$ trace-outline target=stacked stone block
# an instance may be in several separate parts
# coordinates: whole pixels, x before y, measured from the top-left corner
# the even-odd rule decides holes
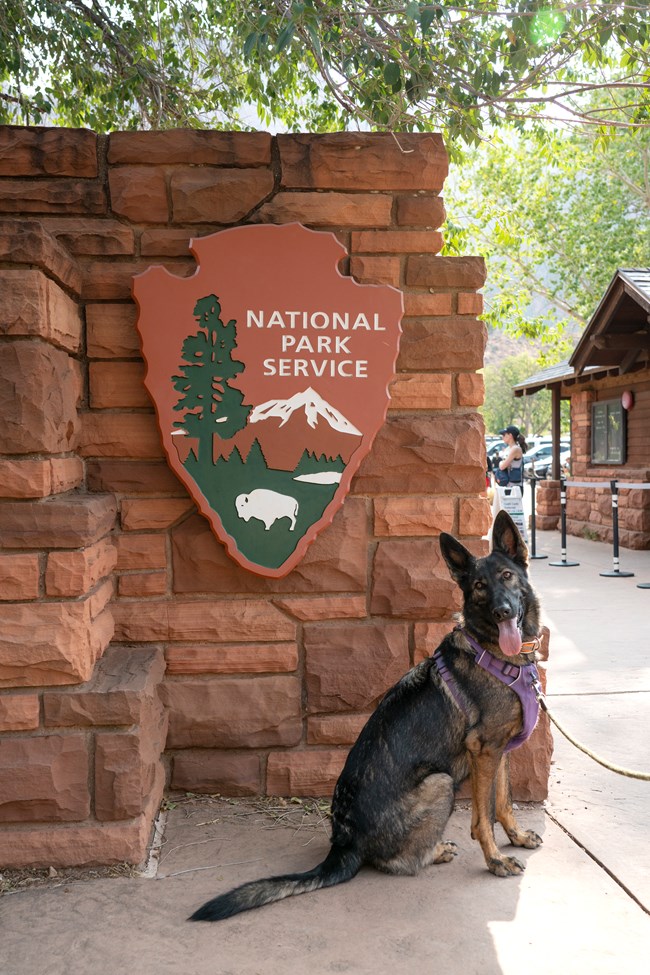
[[[102,668],[112,661],[112,677],[128,685],[127,674],[135,667],[136,683],[154,669],[151,649],[127,654],[107,650],[115,630],[110,605],[114,592],[116,498],[107,493],[90,493],[85,489],[83,460],[77,454],[80,412],[84,405],[83,314],[75,298],[81,277],[72,257],[39,222],[4,223],[5,266],[0,272],[0,289],[3,299],[0,326],[0,401],[4,421],[0,447],[0,865],[63,865],[142,858],[165,781],[160,757],[165,744],[166,718],[156,690],[141,691],[139,713],[120,714],[114,687],[95,686]],[[61,716],[67,707],[53,705],[92,685],[95,698],[104,702],[101,719]],[[163,673],[162,651],[158,650],[157,685]]]
[[[3,441],[2,561],[7,622],[24,634],[0,644],[0,712],[11,768],[32,763],[22,743],[27,740],[37,770],[47,762],[37,749],[59,749],[51,766],[68,770],[55,781],[43,776],[11,804],[2,853],[17,847],[10,837],[20,830],[24,862],[60,863],[77,850],[77,862],[133,859],[140,851],[162,789],[161,745],[168,717],[166,763],[170,788],[231,794],[328,794],[364,720],[393,681],[432,650],[450,626],[460,601],[440,556],[437,535],[451,530],[478,554],[491,516],[484,496],[483,385],[480,373],[487,331],[478,317],[485,274],[482,259],[440,257],[446,153],[438,135],[339,134],[320,136],[186,131],[112,134],[8,127],[0,130],[0,210],[9,220],[0,238],[0,259],[15,261],[14,312],[3,320],[7,381],[1,401],[12,418],[11,442]],[[142,384],[143,367],[131,293],[132,276],[156,263],[181,276],[195,272],[190,240],[237,224],[290,222],[334,233],[349,252],[340,269],[363,283],[389,283],[404,292],[403,336],[388,418],[354,480],[346,502],[297,567],[282,580],[254,576],[231,561],[164,460],[153,409]],[[39,816],[58,815],[56,832],[72,841],[53,850],[33,823]],[[543,798],[547,779],[540,773],[521,798]],[[47,628],[47,636],[27,642],[24,627]]]

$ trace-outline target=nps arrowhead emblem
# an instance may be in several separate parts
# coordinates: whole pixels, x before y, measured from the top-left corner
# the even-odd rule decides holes
[[[331,233],[314,232],[298,224],[238,227],[190,242],[199,267],[190,278],[178,278],[158,265],[135,277],[132,289],[139,309],[138,324],[146,366],[145,385],[155,405],[162,440],[168,461],[233,559],[252,572],[271,577],[283,577],[300,561],[310,543],[331,521],[344,500],[354,476],[385,419],[389,401],[388,385],[394,374],[403,309],[401,292],[388,286],[362,285],[340,274],[337,265],[347,252]]]

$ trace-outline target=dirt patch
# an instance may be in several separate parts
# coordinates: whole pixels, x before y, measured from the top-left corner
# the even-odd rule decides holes
[[[157,879],[165,879],[210,868],[220,838],[229,825],[243,826],[252,831],[262,831],[290,829],[294,837],[304,833],[306,843],[319,832],[329,838],[330,832],[330,804],[328,800],[309,798],[282,798],[274,797],[232,798],[215,795],[184,794],[180,796],[169,796],[165,801],[167,816],[167,827],[159,850]]]
[[[0,897],[11,894],[46,886],[66,886],[70,884],[100,879],[137,876],[138,868],[130,864],[124,863],[105,867],[79,868],[39,868],[16,870],[3,870],[0,874]]]
[[[329,834],[330,802],[324,799],[263,797],[247,798],[231,798],[218,795],[201,795],[190,793],[170,794],[163,801],[160,812],[167,815],[173,814],[176,826],[200,830],[232,820],[246,820],[253,828],[268,829],[288,827],[296,831],[309,830],[324,830]],[[0,874],[0,897],[43,887],[63,887],[100,879],[133,878],[153,875],[144,873],[144,865],[122,864],[81,868],[36,868],[17,870],[3,870]],[[168,834],[162,837],[159,858],[162,863],[170,854],[181,852],[185,847],[193,845],[192,837],[183,832],[183,842],[178,843],[176,830],[172,850]],[[178,875],[179,870],[165,875]]]

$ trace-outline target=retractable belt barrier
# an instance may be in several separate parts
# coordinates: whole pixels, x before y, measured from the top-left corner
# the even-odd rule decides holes
[[[566,491],[566,478],[560,478],[560,492],[561,514],[561,560],[549,562],[549,565],[559,567],[568,567],[579,566],[579,562],[568,560],[567,555],[566,509],[567,498]]]
[[[529,555],[529,559],[543,559],[547,558],[547,554],[537,554],[536,549],[536,482],[542,479],[533,474],[525,478],[530,482],[531,492],[531,510],[530,531],[531,543]]]
[[[619,490],[650,490],[650,483],[619,482],[618,485]],[[650,582],[646,582],[642,583],[637,583],[637,588],[644,589],[650,589]]]
[[[615,479],[608,481],[577,481],[560,478],[561,530],[561,557],[559,561],[551,561],[549,565],[560,567],[579,566],[579,562],[568,560],[567,553],[566,512],[567,498],[567,490],[573,488],[607,488],[611,489],[612,511],[613,559],[613,566],[611,570],[605,570],[599,573],[602,577],[634,577],[634,572],[620,570],[619,551],[618,499],[620,490],[650,490],[650,483],[621,482]],[[650,589],[650,583],[638,583],[637,588]],[[531,480],[531,484],[534,500],[534,484]]]

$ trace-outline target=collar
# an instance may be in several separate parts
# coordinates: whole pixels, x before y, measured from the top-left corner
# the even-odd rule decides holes
[[[461,633],[475,652],[476,656],[476,662],[480,665],[480,658],[485,656],[486,662],[490,662],[489,667],[483,667],[491,672],[501,667],[501,673],[508,675],[509,671],[514,669],[519,671],[520,665],[511,664],[507,661],[501,661],[480,645],[465,628],[458,626],[454,629]],[[541,646],[541,637],[539,635],[533,639],[522,643],[520,653],[525,654],[529,654],[540,650]],[[532,662],[527,662],[521,666],[526,667],[530,666]]]
[[[541,636],[537,636],[532,640],[522,642],[522,646],[521,653],[527,654],[537,652],[541,650],[542,643]]]
[[[518,735],[509,741],[504,750],[509,751],[523,744],[531,734],[537,722],[539,711],[539,704],[535,690],[539,685],[539,676],[534,661],[519,665],[500,660],[486,650],[462,627],[455,627],[463,635],[475,653],[475,661],[477,665],[514,691],[519,697],[522,707],[522,728]],[[432,656],[438,672],[445,682],[459,707],[469,717],[468,709],[454,677],[445,664],[440,649]],[[522,652],[531,652],[541,645],[538,637],[521,645]],[[532,650],[523,650],[528,645]]]

